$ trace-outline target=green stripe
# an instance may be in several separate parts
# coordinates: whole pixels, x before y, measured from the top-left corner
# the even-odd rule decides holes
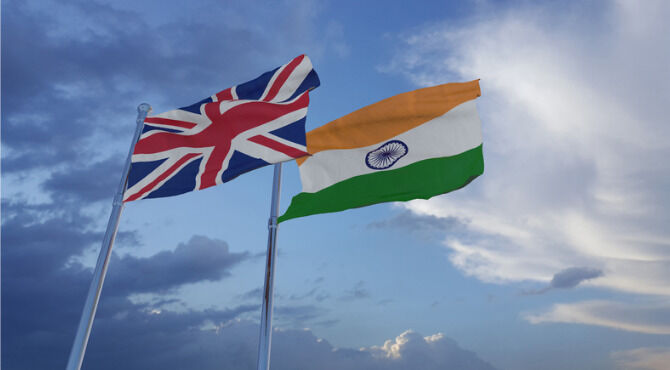
[[[362,175],[342,181],[315,193],[301,193],[293,197],[292,201],[288,209],[277,221],[280,222],[299,217],[316,214],[334,212],[385,202],[398,201],[404,201],[421,198],[428,199],[436,195],[443,194],[463,187],[483,173],[484,167],[482,145],[455,156],[436,158],[420,161],[398,169]]]

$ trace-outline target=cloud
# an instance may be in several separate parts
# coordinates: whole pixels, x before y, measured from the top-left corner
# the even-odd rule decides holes
[[[548,323],[573,323],[602,326],[622,330],[641,333],[666,335],[670,334],[670,306],[666,303],[626,303],[611,301],[594,300],[574,303],[562,304],[556,304],[546,312],[525,314],[524,318],[533,324]]]
[[[410,330],[403,333],[394,339],[386,341],[383,346],[376,346],[362,350],[368,352],[378,361],[384,363],[387,369],[442,369],[447,368],[493,370],[493,366],[481,360],[472,352],[461,349],[456,342],[439,333],[431,336],[424,337]]]
[[[176,369],[195,367],[202,369],[235,368],[254,368],[259,327],[254,322],[240,321],[240,317],[258,314],[259,304],[247,304],[225,308],[174,311],[166,307],[174,305],[174,300],[160,299],[150,303],[130,301],[127,296],[137,292],[161,292],[184,284],[225,277],[232,266],[244,259],[246,254],[230,252],[224,242],[196,236],[171,251],[160,252],[145,258],[127,256],[115,259],[112,263],[84,362],[84,368],[107,369],[140,369],[153,368]],[[76,263],[67,263],[67,258],[52,258],[35,265],[35,257],[41,250],[22,250],[13,236],[19,219],[34,227],[27,237],[45,233],[38,227],[52,224],[48,218],[36,223],[37,218],[15,216],[11,219],[16,224],[3,224],[3,263],[10,267],[3,270],[3,365],[8,369],[37,368],[62,368],[65,364],[81,309],[82,300],[90,282],[90,270]],[[323,369],[410,369],[414,363],[428,364],[423,369],[436,369],[453,364],[468,363],[460,369],[491,369],[475,355],[440,337],[423,344],[424,338],[402,334],[395,350],[400,356],[382,356],[383,349],[337,349],[307,330],[277,330],[274,336],[273,369],[310,369],[315,364],[323,365]],[[318,326],[333,325],[337,320],[322,320],[323,310],[311,305],[279,306],[275,309],[276,324],[303,325],[311,322]],[[76,248],[60,252],[64,255],[79,251],[88,240],[70,232],[52,236],[53,246],[75,244]]]
[[[23,173],[33,169],[59,170],[59,174],[77,172],[95,162],[122,164],[134,128],[135,108],[142,101],[148,100],[158,112],[189,104],[229,86],[255,77],[262,72],[285,62],[309,49],[322,54],[339,53],[346,49],[336,23],[323,30],[314,20],[320,9],[309,2],[285,1],[271,8],[260,2],[247,2],[240,6],[204,0],[192,7],[181,7],[175,12],[150,10],[156,17],[143,14],[140,7],[122,10],[123,4],[76,0],[65,4],[50,0],[39,1],[29,0],[4,4],[2,67],[3,175]],[[47,185],[58,189],[70,184],[60,176]],[[337,41],[331,49],[326,41]]]
[[[601,270],[584,267],[572,267],[563,270],[555,274],[550,283],[551,288],[561,288],[559,289],[573,288],[582,282],[588,280],[598,278],[604,274]]]
[[[645,347],[634,349],[614,352],[610,355],[617,365],[617,369],[624,370],[665,370],[670,362],[670,348],[662,347]]]
[[[345,301],[351,301],[369,298],[371,294],[365,287],[365,282],[359,280],[351,290],[347,290],[344,295],[340,297],[340,300]]]
[[[47,204],[32,205],[22,201],[13,201],[3,200],[2,205],[3,214],[2,227],[3,263],[3,275],[9,278],[13,277],[20,278],[25,277],[42,279],[57,272],[64,267],[71,257],[81,254],[87,248],[100,242],[102,235],[99,231],[90,231],[89,226],[93,220],[79,212],[73,210],[66,206],[60,207]],[[8,286],[11,280],[5,282]]]
[[[252,289],[236,296],[236,298],[240,299],[241,300],[257,300],[262,299],[263,295],[263,289],[262,287],[258,287],[253,289]]]
[[[50,193],[55,200],[60,201],[74,200],[86,202],[93,202],[103,200],[111,201],[115,193],[121,178],[122,168],[123,164],[119,158],[109,158],[104,160],[90,163],[83,163],[79,166],[73,166],[65,170],[53,172],[41,185],[43,189]]]
[[[315,364],[319,364],[319,368],[324,370],[337,369],[347,369],[354,370],[363,369],[378,370],[422,369],[426,370],[450,368],[469,370],[489,370],[494,368],[471,352],[462,349],[452,340],[447,338],[441,334],[425,337],[411,331],[404,332],[394,339],[388,340],[381,346],[364,347],[359,349],[336,348],[326,341],[316,337],[309,331],[290,330],[275,332],[277,345],[273,339],[273,355],[272,360],[273,368],[280,369],[313,369]]]
[[[292,327],[305,327],[315,320],[322,319],[326,311],[325,309],[313,305],[307,304],[305,305],[279,305],[275,306],[274,311],[275,317],[277,321],[277,325],[288,325]]]
[[[232,267],[249,258],[249,253],[245,252],[239,253],[230,253],[228,244],[224,241],[213,239],[204,236],[194,235],[187,243],[180,243],[173,251],[162,251],[145,258],[128,255],[121,257],[115,257],[110,263],[108,286],[111,290],[117,290],[125,295],[132,293],[143,293],[150,292],[159,293],[166,292],[185,284],[206,281],[216,281],[229,276]]]
[[[541,294],[553,289],[569,289],[574,288],[582,282],[603,276],[603,272],[601,270],[584,267],[572,267],[560,271],[554,275],[548,287],[538,290],[533,290],[525,292],[525,294]]]
[[[80,264],[75,257],[79,257],[93,245],[98,246],[102,237],[101,233],[89,231],[96,225],[94,219],[83,215],[77,203],[56,204],[50,203],[30,204],[20,200],[2,201],[3,290],[2,314],[3,318],[3,365],[10,369],[35,368],[62,368],[67,358],[91,278],[91,269]],[[230,275],[230,269],[248,257],[248,253],[232,253],[225,242],[195,236],[187,243],[181,243],[174,251],[164,251],[148,257],[114,256],[96,318],[95,328],[88,353],[95,357],[94,342],[98,332],[106,333],[104,327],[109,323],[114,341],[127,336],[114,330],[126,330],[134,336],[141,330],[156,330],[155,336],[180,327],[186,332],[207,322],[221,322],[230,320],[244,313],[258,311],[258,304],[235,307],[173,313],[162,311],[169,320],[157,323],[148,313],[176,302],[163,298],[151,303],[130,301],[129,296],[137,292],[161,293],[189,283],[218,280]],[[133,242],[134,233],[126,233],[126,242]]]
[[[390,230],[401,229],[407,231],[419,233],[439,232],[442,233],[451,233],[464,231],[467,227],[467,221],[462,220],[455,217],[440,217],[429,215],[416,214],[407,210],[405,210],[388,219],[372,222],[367,225],[367,229],[392,229]]]
[[[670,14],[668,2],[654,1],[634,6],[624,1],[593,6],[572,3],[566,11],[556,12],[553,4],[527,5],[505,9],[484,4],[477,15],[457,23],[431,25],[403,38],[403,45],[386,70],[405,74],[419,86],[481,78],[483,96],[477,100],[483,123],[486,169],[484,175],[466,188],[444,196],[409,202],[404,205],[417,215],[468,221],[464,234],[449,235],[445,241],[451,262],[466,274],[487,282],[507,283],[524,281],[551,282],[553,272],[576,266],[590,266],[608,276],[590,284],[630,293],[670,296],[670,192],[670,163],[657,159],[670,157],[670,130],[663,107],[670,98],[670,89],[658,82],[670,79],[670,50],[656,46],[670,43],[670,27],[663,19]],[[639,64],[639,55],[645,55],[645,63]]]
[[[155,368],[178,369],[195,366],[205,369],[215,369],[226,363],[232,368],[252,368],[255,362],[258,327],[254,324],[229,324],[244,318],[259,318],[260,301],[198,310],[192,309],[181,300],[165,294],[185,285],[206,281],[217,281],[230,276],[232,269],[250,258],[249,252],[231,252],[227,242],[196,235],[186,242],[146,257],[113,255],[86,355],[84,368],[108,369],[121,367],[131,369]],[[31,204],[21,201],[3,200],[2,227],[3,263],[3,364],[7,369],[58,368],[65,366],[91,277],[91,269],[80,264],[76,258],[94,245],[98,247],[102,234],[87,231],[95,226],[94,219],[84,216],[74,201],[63,206],[52,203]],[[275,324],[296,327],[333,325],[338,320],[327,317],[328,311],[312,304],[280,305],[275,308]],[[140,293],[150,294],[151,299],[130,299]],[[293,364],[300,355],[292,352],[288,363]],[[132,242],[134,233],[126,237]]]

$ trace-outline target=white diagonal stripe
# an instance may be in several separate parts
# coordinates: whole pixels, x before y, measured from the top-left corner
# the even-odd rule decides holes
[[[306,55],[301,62],[293,71],[289,77],[282,86],[275,97],[271,101],[281,101],[290,98],[297,90],[305,79],[308,74],[312,69],[312,63]]]

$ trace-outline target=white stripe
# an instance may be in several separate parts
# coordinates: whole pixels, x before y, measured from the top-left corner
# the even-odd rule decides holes
[[[192,129],[162,124],[152,123],[145,123],[146,126],[160,127],[177,130],[181,130],[182,132],[171,134],[178,134],[191,135],[201,131],[210,125],[211,121],[204,114],[198,114],[178,109],[159,114],[151,117],[165,118],[169,119],[190,122],[196,125]],[[165,133],[165,131],[159,130],[152,130],[144,133],[140,136],[140,140],[144,139],[155,134],[161,133]]]
[[[239,99],[238,98],[238,94],[237,96],[236,87],[238,86],[233,86],[231,89],[231,95],[233,100]]]
[[[216,178],[217,184],[221,184],[221,177],[224,171],[228,168],[229,162],[235,150],[255,158],[261,159],[269,163],[277,163],[295,159],[265,146],[254,143],[247,140],[251,137],[259,135],[267,135],[269,131],[277,129],[299,120],[306,116],[307,112],[306,107],[291,112],[259,126],[241,133],[232,140],[230,149],[225,158],[221,169],[218,173]]]
[[[289,146],[298,150],[305,152],[307,152],[307,150],[306,146],[287,140],[275,135],[269,132],[262,135],[271,140],[276,141],[284,145]]]
[[[209,124],[209,120],[208,120],[200,114],[194,113],[187,111],[179,109],[168,111],[151,117],[162,118],[181,121],[191,122],[197,125],[205,125]]]
[[[231,158],[234,152],[232,143],[231,141],[231,146],[230,150],[226,153],[226,157],[224,159],[215,179],[215,183],[220,186],[223,182],[222,177],[223,172],[227,169]],[[203,161],[201,166],[200,173],[201,174],[203,174],[205,169],[204,165],[206,161]],[[198,184],[200,184],[200,181],[198,181]],[[200,177],[199,175],[198,178]]]
[[[173,165],[181,159],[181,156],[172,156],[155,169],[151,173],[135,184],[130,188],[128,188],[124,194],[124,200],[125,200],[139,192],[146,186],[152,182]],[[148,195],[155,190],[159,188],[166,182],[177,174],[187,165],[201,157],[197,156],[192,158],[184,163],[179,167],[169,176],[147,191],[140,197],[137,200],[145,198]]]
[[[285,154],[255,143],[249,142],[248,138],[259,135],[270,137],[287,145],[306,151],[305,147],[298,144],[292,143],[270,134],[268,132],[280,128],[304,118],[308,112],[306,107],[288,113],[264,124],[242,133],[232,140],[231,149],[227,154],[222,167],[216,178],[216,183],[220,185],[222,172],[226,170],[233,152],[237,150],[253,157],[259,158],[271,164],[294,159]],[[199,174],[196,178],[196,189],[200,188],[202,174],[208,159],[214,147],[195,148],[191,147],[179,147],[156,153],[142,154],[133,154],[131,159],[133,163],[138,162],[146,162],[168,159],[132,187],[128,189],[124,195],[125,200],[156,179],[161,174],[180,159],[184,155],[192,153],[201,153],[203,159],[200,165]],[[247,103],[255,102],[255,100],[241,100],[236,101],[220,101],[220,109],[222,113],[236,106]],[[142,198],[159,187],[179,171],[176,171],[164,181],[142,196]],[[201,131],[204,127],[197,126],[196,128],[187,131],[189,135],[196,131]],[[297,96],[294,100],[276,104],[290,104],[301,97]],[[186,162],[190,163],[201,156],[199,156]],[[179,133],[179,135],[186,135],[186,133]],[[180,171],[184,166],[179,167]]]
[[[307,112],[307,108],[303,108],[289,113],[274,120],[260,126],[244,132],[237,136],[233,141],[232,148],[250,156],[261,159],[269,163],[276,163],[293,159],[285,154],[265,146],[254,143],[248,140],[250,138],[254,136],[267,134],[270,131],[280,128],[297,121],[303,118]]]
[[[476,109],[475,101],[472,100],[461,104],[444,114],[408,131],[367,147],[351,149],[345,149],[321,151],[306,159],[299,167],[303,191],[313,193],[352,177],[380,171],[368,167],[365,162],[366,155],[390,140],[400,140],[408,146],[407,154],[386,170],[394,170],[422,160],[457,155],[482,144],[481,124]]]
[[[281,87],[277,94],[271,101],[281,101],[289,98],[295,93],[307,76],[310,71],[312,70],[312,66],[311,62],[307,56],[305,56],[299,65],[295,68],[291,74],[285,82]]]
[[[237,106],[254,102],[257,102],[254,100],[224,100],[219,103],[219,110],[221,115],[222,115],[229,110]],[[205,112],[203,110],[203,115],[207,116],[206,115]]]
[[[198,116],[199,118],[197,122],[193,122],[198,125],[190,129],[182,128],[176,128],[182,130],[182,132],[169,132],[169,134],[176,135],[189,136],[194,135],[202,131],[212,123],[207,116],[204,110],[204,103],[201,107],[201,115],[196,115],[187,111],[191,115]],[[244,104],[257,103],[257,100],[224,100],[219,102],[219,110],[221,115],[233,108]],[[166,133],[165,131],[157,130],[152,130],[146,132],[140,136],[140,140],[144,139],[150,136],[161,133]],[[276,104],[287,105],[292,103],[299,99],[302,95],[302,94],[291,100],[279,103],[271,103]],[[147,125],[162,127],[163,125],[148,123]],[[172,126],[164,126],[167,128],[175,128]],[[167,114],[172,112],[167,112],[161,115]],[[166,116],[162,118],[170,118]]]
[[[266,146],[262,145],[247,140],[241,141],[235,144],[235,149],[240,152],[255,158],[261,159],[269,163],[277,163],[291,160],[295,159],[281,152],[276,151]]]
[[[287,63],[278,68],[275,72],[266,86],[266,89],[258,100],[262,101],[267,95],[273,86],[277,78],[280,74],[286,67],[289,64]]]
[[[133,154],[131,159],[132,163],[139,162],[149,162],[153,161],[162,160],[166,158],[176,158],[178,159],[185,155],[196,153],[204,153],[213,147],[179,147],[160,152],[144,154]]]
[[[203,151],[202,160],[200,163],[198,172],[195,179],[196,183],[194,189],[196,190],[200,190],[201,188],[201,178],[205,170],[206,166],[207,163],[214,149],[214,147],[210,147],[206,148],[203,148]]]
[[[183,132],[183,131],[188,130],[188,128],[178,127],[170,125],[169,125],[150,123],[145,122],[144,125],[150,129],[150,130],[142,134],[141,138],[144,138],[150,136],[155,133],[158,132],[167,132],[164,130],[160,129],[177,130]],[[175,133],[171,131],[170,131],[170,133]],[[155,130],[157,131],[152,131]]]
[[[258,135],[262,135],[280,128],[297,121],[305,117],[307,113],[307,107],[299,109],[290,112],[273,120],[251,129],[243,132],[239,134],[236,138],[240,138],[240,140],[245,140],[251,137]]]

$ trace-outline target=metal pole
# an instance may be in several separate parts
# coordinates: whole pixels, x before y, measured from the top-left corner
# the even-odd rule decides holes
[[[274,272],[275,266],[277,232],[278,226],[277,221],[279,209],[279,199],[281,183],[281,162],[274,165],[274,172],[272,192],[271,208],[268,229],[269,227],[266,265],[263,300],[261,316],[258,355],[257,370],[269,370],[270,362],[272,331],[273,295]]]
[[[79,370],[82,364],[96,311],[109,262],[113,245],[116,235],[123,206],[123,194],[125,190],[127,182],[127,178],[130,167],[131,159],[135,144],[139,139],[142,129],[144,120],[151,109],[150,104],[143,103],[138,106],[137,125],[135,133],[123,171],[122,176],[113,201],[113,208],[110,216],[100,252],[94,272],[94,274],[84,306],[78,328],[70,354],[66,369],[69,370]]]

